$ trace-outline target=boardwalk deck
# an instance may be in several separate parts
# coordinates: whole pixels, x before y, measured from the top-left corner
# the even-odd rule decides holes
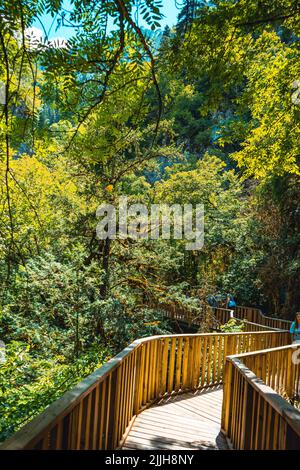
[[[191,450],[209,450],[228,449],[225,438],[220,432],[222,400],[223,392],[221,387],[217,387],[167,398],[138,415],[123,445],[123,450],[138,449],[143,449],[148,450],[154,449]]]
[[[277,330],[267,331],[167,335],[142,338],[134,342],[64,395],[0,445],[1,450],[42,449],[46,450],[63,449],[78,450],[117,449],[123,444],[124,449],[174,450],[223,449],[229,441],[230,448],[241,449],[287,450],[300,448],[299,412],[281,396],[294,397],[300,373],[299,364],[293,364],[294,345],[290,345],[290,335],[288,330]],[[224,413],[221,425],[227,436],[226,441],[220,432],[222,389],[212,385],[220,382],[224,377]],[[200,387],[209,387],[200,391],[176,395],[181,388],[192,391],[196,384]],[[162,393],[165,398],[156,403]],[[150,401],[155,404],[145,410]]]

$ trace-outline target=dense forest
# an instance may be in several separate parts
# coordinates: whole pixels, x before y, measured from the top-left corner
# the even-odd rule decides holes
[[[0,280],[1,284],[0,339],[5,347],[5,358],[0,365],[0,440],[4,439],[66,390],[137,337],[172,332],[173,325],[164,317],[164,311],[173,308],[200,310],[211,294],[232,292],[239,304],[261,307],[267,312],[291,319],[300,306],[300,180],[299,159],[300,131],[300,3],[295,0],[221,0],[209,1],[183,0],[178,7],[178,20],[176,26],[161,28],[161,0],[72,0],[67,5],[61,0],[0,0],[0,151],[1,155],[0,220]],[[129,203],[158,204],[205,204],[205,243],[201,250],[186,250],[184,240],[118,239],[98,240],[96,209],[103,202],[117,204],[119,196],[127,196]],[[39,20],[41,30],[45,13],[51,17],[56,27],[69,26],[75,34],[61,44],[49,41],[45,27],[43,39],[34,37],[31,28]]]

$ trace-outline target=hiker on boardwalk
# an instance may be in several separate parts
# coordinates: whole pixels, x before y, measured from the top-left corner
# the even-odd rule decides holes
[[[233,296],[228,293],[227,296],[226,308],[233,310],[237,307],[235,306],[237,306]]]
[[[292,335],[293,340],[293,344],[300,344],[300,314],[299,312],[296,314],[295,321],[293,321],[290,328],[290,332]]]

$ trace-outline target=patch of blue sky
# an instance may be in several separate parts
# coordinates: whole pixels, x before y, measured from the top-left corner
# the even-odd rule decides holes
[[[44,14],[38,19],[36,19],[32,26],[42,31],[43,38],[47,35],[48,39],[53,40],[57,38],[66,40],[75,35],[76,32],[75,28],[67,26],[61,26],[57,27],[60,16],[56,15],[53,17],[49,14]],[[163,6],[161,10],[164,16],[161,21],[161,29],[164,29],[167,25],[171,27],[176,24],[177,18],[179,11],[176,5],[175,0],[163,0]],[[70,0],[65,0],[63,6],[66,12],[71,11],[72,7]],[[146,23],[142,20],[138,23],[142,26],[147,27]],[[113,28],[113,25],[110,26]]]

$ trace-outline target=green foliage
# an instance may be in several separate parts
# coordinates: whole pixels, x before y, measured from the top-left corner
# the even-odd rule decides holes
[[[284,44],[279,35],[273,32],[264,32],[253,46],[253,55],[247,62],[245,74],[247,85],[240,102],[251,110],[252,120],[242,146],[242,151],[236,152],[233,156],[244,170],[246,177],[250,175],[260,179],[272,174],[281,174],[290,173],[299,174],[298,160],[300,135],[299,134],[299,126],[300,108],[292,102],[293,95],[292,88],[300,74],[300,58],[297,46]]]
[[[263,2],[262,7],[256,2],[232,2],[222,1],[216,6],[204,6],[199,8],[197,17],[192,26],[191,31],[187,32],[185,41],[176,37],[170,40],[173,54],[167,56],[171,65],[175,61],[188,75],[190,81],[199,91],[205,89],[205,93],[198,93],[198,99],[202,99],[202,106],[197,111],[210,115],[213,110],[217,118],[216,145],[226,149],[231,146],[231,156],[243,171],[244,175],[262,179],[274,174],[281,175],[287,173],[298,174],[299,136],[299,105],[293,101],[293,87],[299,78],[299,49],[295,35],[298,27],[299,12],[292,2]],[[281,20],[283,27],[278,27]],[[245,10],[241,10],[244,3]]]
[[[2,99],[0,118],[0,280],[1,284],[0,337],[6,344],[6,362],[0,366],[1,391],[0,410],[3,439],[112,355],[138,337],[173,332],[163,313],[177,308],[200,314],[208,295],[217,292],[235,292],[239,303],[262,305],[290,317],[299,305],[300,260],[299,249],[299,108],[297,84],[299,80],[299,10],[293,0],[240,1],[222,0],[213,2],[183,1],[177,27],[160,32],[161,0],[73,1],[71,11],[66,11],[61,0],[2,1],[0,8],[0,75]],[[205,243],[202,251],[186,251],[183,240],[97,240],[95,211],[102,202],[118,203],[119,196],[128,196],[128,203],[152,203],[205,204]],[[26,29],[47,11],[58,25],[74,25],[74,35],[63,48],[35,43],[26,37]],[[243,324],[231,319],[221,331],[242,331]],[[142,18],[145,26],[139,28],[137,17]]]
[[[37,357],[26,343],[18,341],[13,341],[6,345],[4,362],[0,364],[0,442],[44,409],[48,405],[105,362],[109,356],[108,350],[104,348],[94,348],[71,364],[67,364],[64,354],[45,359]]]
[[[220,326],[220,331],[228,333],[240,332],[244,331],[244,326],[245,328],[244,322],[241,322],[235,319],[236,318],[232,318],[225,324]]]

